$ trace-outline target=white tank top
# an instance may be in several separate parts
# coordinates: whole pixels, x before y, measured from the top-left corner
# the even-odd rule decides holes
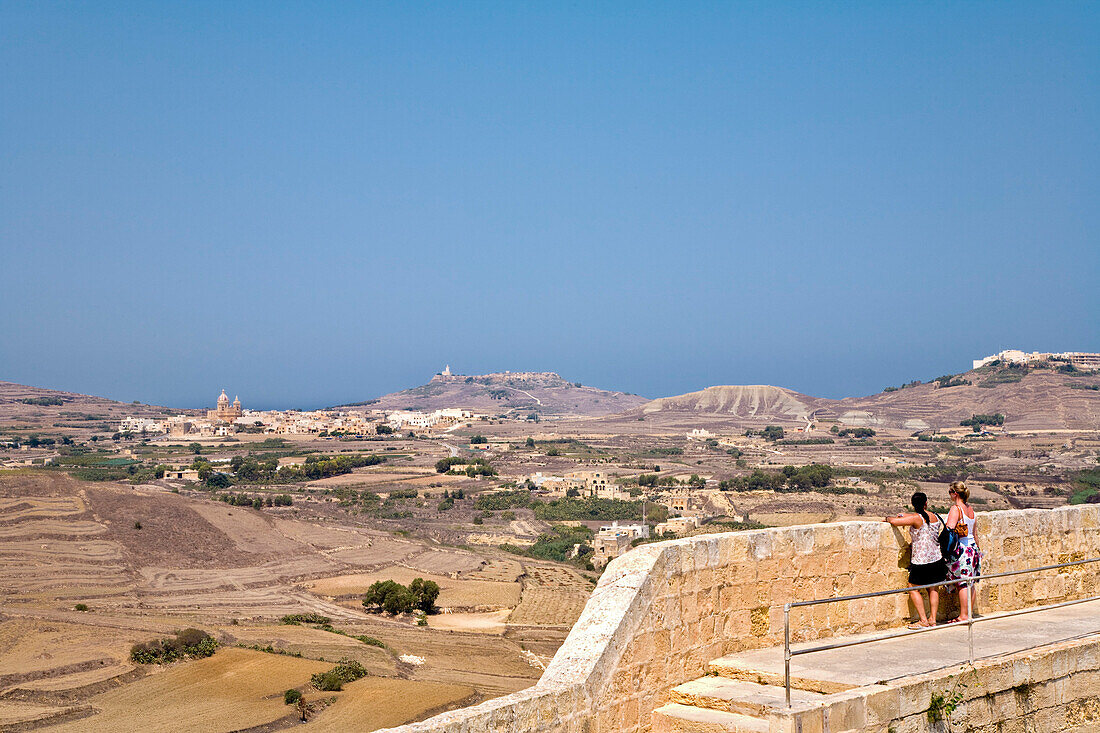
[[[976,522],[976,516],[973,518],[968,517],[964,512],[960,512],[961,523],[965,524],[966,530],[966,534],[959,533],[960,535],[960,544],[965,545],[974,544],[974,530]],[[955,527],[957,532],[958,523]]]

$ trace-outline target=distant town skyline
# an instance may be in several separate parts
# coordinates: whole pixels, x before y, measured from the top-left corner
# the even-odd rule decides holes
[[[907,381],[966,371],[972,360],[1001,350],[1100,351],[1100,162],[1099,5],[1034,3],[763,5],[692,3],[625,6],[157,4],[134,10],[113,2],[79,5],[43,2],[0,4],[0,156],[0,379],[148,403],[200,407],[223,385],[257,408],[316,407],[362,400],[424,383],[446,363],[462,373],[543,370],[602,388],[659,398],[719,384],[771,384],[822,397],[864,396]]]

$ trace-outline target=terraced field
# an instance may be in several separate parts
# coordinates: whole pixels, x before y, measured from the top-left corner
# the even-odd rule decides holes
[[[67,731],[179,730],[228,731],[259,726],[272,731],[298,723],[281,698],[287,687],[301,687],[317,708],[310,729],[338,731],[353,721],[361,729],[394,725],[446,708],[532,686],[578,612],[591,586],[572,570],[436,544],[350,524],[309,522],[286,512],[236,507],[170,492],[161,487],[82,483],[58,472],[0,472],[0,729]],[[440,606],[463,610],[495,609],[493,619],[453,614],[453,623],[418,627],[410,617],[396,618],[366,614],[358,597],[374,580],[393,579],[406,584],[417,576],[437,581],[441,587]],[[130,646],[192,626],[207,630],[222,643],[214,657],[159,667],[136,666],[129,661]],[[359,660],[371,673],[326,706],[308,684],[309,676],[343,658]],[[305,625],[281,625],[280,616],[306,612],[323,613],[342,634]],[[354,636],[377,638],[383,646],[368,645]],[[528,630],[543,622],[550,635]],[[565,584],[565,592],[553,593],[554,583]]]

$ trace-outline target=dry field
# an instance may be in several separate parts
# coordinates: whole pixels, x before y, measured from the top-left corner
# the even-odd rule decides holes
[[[105,733],[122,733],[137,730],[171,732],[175,733],[233,731],[273,722],[292,712],[283,702],[283,693],[287,688],[307,686],[311,674],[331,668],[329,663],[225,647],[209,658],[173,665],[130,684],[89,698],[87,702],[96,712],[91,717],[42,729],[54,733],[75,733],[93,730]]]
[[[545,564],[525,564],[526,574],[523,579],[523,589],[520,602],[507,621],[511,624],[523,625],[571,627],[579,616],[591,593],[593,585],[574,570],[560,566]]]
[[[309,674],[347,656],[362,662],[372,676],[352,686],[309,725],[337,729],[351,719],[372,727],[394,725],[444,707],[524,689],[537,680],[541,670],[526,657],[522,643],[508,638],[504,616],[523,599],[519,578],[532,569],[524,563],[330,520],[319,523],[282,511],[258,511],[167,492],[162,488],[79,482],[57,472],[0,473],[0,724],[48,730],[224,730],[290,724],[281,696],[286,687],[306,685]],[[492,620],[457,614],[439,627],[417,627],[408,620],[366,614],[355,597],[375,580],[391,578],[407,583],[416,576],[437,580],[442,589],[441,603],[459,608],[486,607],[500,610]],[[205,628],[223,643],[213,658],[159,667],[134,667],[127,658],[130,646],[188,626]],[[308,611],[326,614],[340,630],[381,639],[385,649],[315,628],[277,624],[280,615]],[[271,646],[305,658],[256,652],[235,646]],[[87,613],[73,610],[76,602],[89,605]],[[329,599],[352,596],[343,606]],[[423,657],[422,665],[400,660]]]
[[[417,577],[436,582],[440,587],[440,595],[436,603],[441,609],[482,607],[491,608],[511,608],[519,603],[521,587],[519,583],[482,580],[453,579],[447,576],[433,575],[409,568],[399,566],[372,573],[339,576],[307,582],[303,587],[318,595],[330,597],[361,596],[375,581],[392,580],[406,585]]]
[[[336,701],[300,729],[307,731],[342,733],[352,730],[369,731],[398,725],[414,720],[419,720],[446,709],[472,704],[479,698],[471,686],[368,677],[346,685],[344,691],[336,694]]]

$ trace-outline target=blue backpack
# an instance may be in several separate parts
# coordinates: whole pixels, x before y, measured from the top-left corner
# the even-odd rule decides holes
[[[936,516],[944,526],[938,538],[941,554],[946,562],[952,562],[958,559],[961,554],[962,549],[959,535],[954,529],[947,526],[943,519],[937,513]]]

